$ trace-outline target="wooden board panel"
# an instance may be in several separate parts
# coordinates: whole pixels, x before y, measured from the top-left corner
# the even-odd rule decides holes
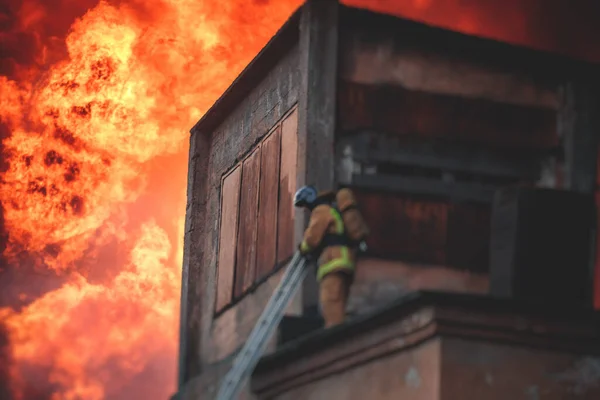
[[[296,190],[297,168],[297,151],[298,147],[297,138],[297,131],[298,121],[297,110],[295,110],[282,122],[281,135],[281,157],[280,180],[280,188],[278,218],[277,253],[277,263],[281,262],[292,256],[294,249],[294,220],[293,197]]]
[[[240,189],[242,167],[238,166],[228,175],[222,180],[221,205],[221,217],[219,243],[219,251],[217,271],[217,291],[215,308],[218,312],[225,306],[231,302],[233,289],[238,225]]]
[[[489,253],[490,237],[491,205],[467,204],[453,204],[449,210],[448,221],[447,244],[447,265],[457,268],[477,272],[488,272],[489,268]]]
[[[240,218],[238,234],[238,241],[234,293],[236,297],[244,293],[254,282],[256,271],[256,256],[257,234],[258,210],[259,186],[261,155],[260,148],[257,148],[249,157],[244,160],[243,164],[240,203]]]
[[[498,186],[491,184],[485,184],[474,182],[464,182],[458,181],[450,183],[445,182],[439,179],[416,176],[409,176],[405,177],[401,175],[385,174],[372,175],[370,174],[352,174],[351,184],[354,187],[367,190],[382,191],[389,194],[395,193],[401,196],[406,197],[416,196],[423,197],[427,196],[446,201],[466,201],[490,204],[493,199],[494,194]]]
[[[408,165],[424,168],[430,168],[474,175],[480,175],[505,179],[518,179],[534,181],[539,179],[540,171],[540,164],[545,161],[544,155],[537,152],[517,152],[511,149],[497,149],[476,145],[463,144],[449,141],[442,142],[432,139],[394,135],[373,131],[366,132],[341,137],[336,144],[336,152],[343,155],[349,145],[352,150],[352,158],[357,162],[370,165],[383,164]],[[346,158],[341,159],[346,162]]]
[[[443,50],[428,49],[421,44],[407,43],[406,37],[400,35],[395,38],[391,38],[388,31],[384,36],[374,40],[366,39],[360,33],[355,31],[355,27],[347,27],[351,30],[343,38],[340,53],[344,60],[340,65],[340,78],[353,82],[372,85],[385,84],[396,85],[411,90],[451,95],[462,97],[486,99],[503,103],[546,107],[556,109],[558,104],[557,95],[557,81],[553,79],[545,79],[538,74],[527,73],[514,67],[503,68],[495,64],[482,62],[453,54]]]
[[[257,268],[256,279],[259,279],[270,273],[276,264],[277,228],[277,223],[279,188],[280,154],[281,154],[281,130],[279,125],[264,141],[261,148],[261,166],[260,183],[258,229],[257,260]]]
[[[464,203],[453,204],[446,201],[369,191],[355,187],[353,189],[365,218],[371,229],[371,235],[368,240],[369,251],[373,256],[396,259],[409,262],[443,265],[454,268],[476,272],[487,272],[489,268],[490,206],[486,204]]]
[[[556,113],[550,109],[512,105],[477,99],[471,99],[406,90],[400,87],[365,85],[341,81],[338,99],[340,129],[345,133],[367,130],[373,130],[400,135],[410,135],[436,139],[444,139],[469,143],[475,143],[513,148],[549,148],[558,145],[556,122]]]
[[[448,205],[443,202],[428,200],[418,200],[393,195],[362,191],[354,188],[360,208],[371,231],[368,241],[369,251],[374,256],[399,259],[420,263],[443,264],[446,258],[445,252],[446,244],[447,220]]]

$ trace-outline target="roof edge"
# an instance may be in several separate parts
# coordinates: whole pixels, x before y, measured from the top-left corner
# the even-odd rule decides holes
[[[346,24],[356,18],[360,18],[366,15],[377,18],[382,18],[386,21],[400,22],[407,28],[433,38],[443,37],[455,44],[467,44],[485,53],[482,57],[491,57],[495,63],[501,55],[533,62],[536,67],[551,65],[551,74],[567,75],[582,75],[588,78],[595,76],[600,64],[575,58],[562,54],[475,35],[471,35],[423,22],[388,14],[373,11],[368,9],[340,4],[340,8],[345,12]],[[216,128],[259,82],[267,76],[272,69],[282,58],[294,44],[298,43],[300,38],[300,22],[303,6],[300,6],[288,19],[275,34],[192,128],[191,133],[211,131]],[[537,73],[543,74],[543,70]]]
[[[299,28],[302,6],[300,6],[288,19],[262,49],[242,71],[223,93],[194,126],[190,130],[191,134],[210,131],[220,124],[227,116],[230,111],[237,106],[250,91],[256,87],[257,83],[261,81],[287,52],[293,45],[299,41]]]

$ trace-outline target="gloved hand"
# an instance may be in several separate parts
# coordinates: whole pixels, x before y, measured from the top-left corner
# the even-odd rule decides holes
[[[306,256],[310,254],[310,252],[306,251],[304,251],[302,247],[302,243],[301,242],[298,246],[298,250],[301,255]]]
[[[308,261],[312,263],[312,262],[316,261],[316,259],[314,251],[310,250],[311,251],[303,251],[301,244],[298,246],[298,250],[301,255]]]

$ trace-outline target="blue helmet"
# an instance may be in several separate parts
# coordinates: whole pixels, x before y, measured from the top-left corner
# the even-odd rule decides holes
[[[311,186],[303,186],[295,193],[294,200],[294,207],[303,207],[312,208],[312,206],[315,202],[317,198],[317,191],[315,187]]]

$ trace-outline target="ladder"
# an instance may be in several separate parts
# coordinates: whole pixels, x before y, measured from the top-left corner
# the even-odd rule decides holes
[[[235,359],[232,367],[222,381],[216,399],[221,400],[236,400],[244,384],[261,357],[269,340],[283,317],[284,311],[305,277],[309,269],[309,261],[297,251],[289,263],[284,274],[240,352]]]

